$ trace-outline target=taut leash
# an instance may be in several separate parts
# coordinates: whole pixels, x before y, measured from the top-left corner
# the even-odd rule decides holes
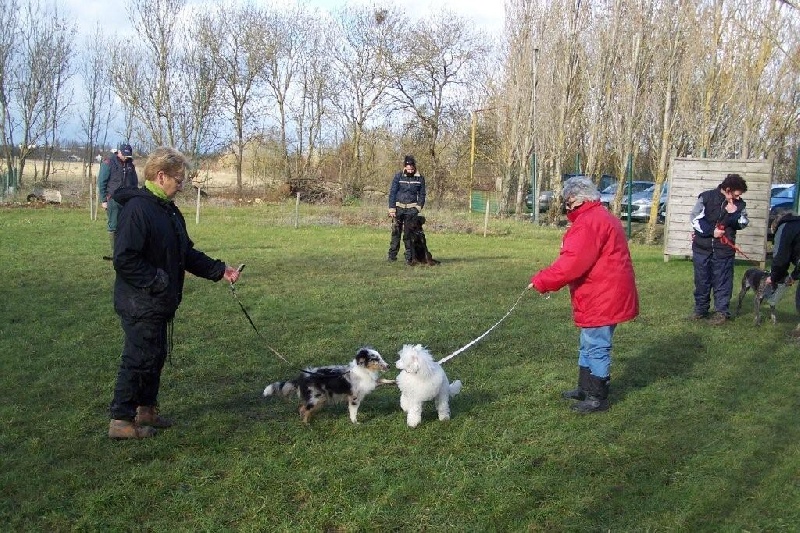
[[[521,301],[524,295],[528,291],[527,287],[520,294],[515,302],[503,317],[481,335],[464,346],[442,359],[438,361],[439,364],[443,364],[472,346],[481,340],[506,319],[511,314]],[[550,298],[547,294],[546,298]]]

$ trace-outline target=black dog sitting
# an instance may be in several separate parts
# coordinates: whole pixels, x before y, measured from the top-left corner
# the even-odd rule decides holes
[[[411,258],[408,264],[412,266],[419,264],[436,265],[441,262],[434,259],[427,246],[425,234],[422,228],[426,220],[424,216],[418,214],[410,216],[406,221],[404,231],[404,240],[406,244],[411,250]]]
[[[754,292],[754,312],[755,316],[754,321],[755,325],[759,325],[761,321],[760,310],[762,302],[765,300],[769,303],[772,324],[776,324],[777,320],[775,309],[777,303],[788,286],[792,284],[792,276],[787,276],[786,281],[775,288],[765,282],[770,272],[755,268],[750,268],[745,273],[742,279],[741,286],[741,290],[739,294],[736,315],[739,317],[743,300],[748,290],[752,288]]]

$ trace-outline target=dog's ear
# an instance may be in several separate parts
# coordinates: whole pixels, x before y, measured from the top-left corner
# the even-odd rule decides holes
[[[357,353],[355,359],[358,366],[366,366],[369,359],[369,352],[365,348],[361,348]]]
[[[410,358],[409,364],[406,366],[405,370],[410,373],[418,373],[420,369],[420,363],[418,355],[415,352]]]

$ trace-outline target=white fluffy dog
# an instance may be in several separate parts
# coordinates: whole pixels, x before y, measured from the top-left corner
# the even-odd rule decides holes
[[[396,379],[396,383],[401,392],[400,405],[403,411],[407,413],[407,423],[409,427],[416,427],[421,421],[423,403],[434,399],[439,420],[450,420],[449,398],[459,393],[462,385],[460,379],[448,384],[448,379],[440,364],[435,361],[429,351],[419,344],[415,345],[405,344],[398,354],[400,358],[395,365],[401,372]]]

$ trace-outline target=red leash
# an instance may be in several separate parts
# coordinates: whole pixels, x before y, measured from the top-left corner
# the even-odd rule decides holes
[[[733,242],[729,239],[725,233],[718,239],[724,244],[734,249],[734,251],[742,255],[745,259],[750,260],[749,256],[748,256]],[[720,224],[715,227],[724,231],[725,227]]]

